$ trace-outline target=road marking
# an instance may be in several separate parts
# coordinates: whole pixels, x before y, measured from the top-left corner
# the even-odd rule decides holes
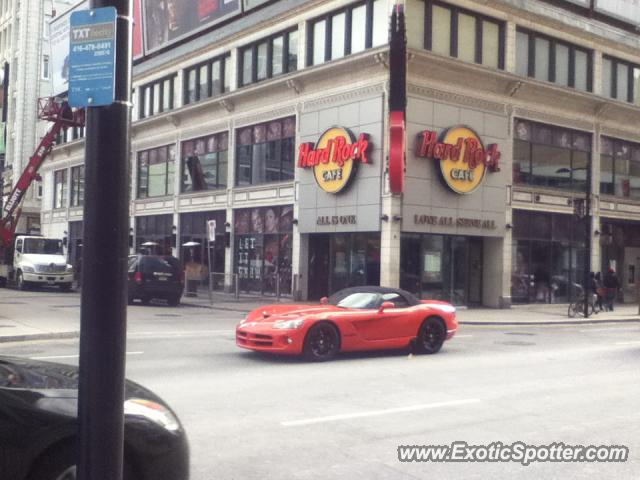
[[[640,345],[640,341],[629,341],[625,342],[617,342],[614,344],[619,345]]]
[[[76,355],[69,355],[47,356],[42,356],[30,357],[30,359],[37,360],[63,359],[79,358],[79,354],[74,354]],[[142,351],[133,351],[131,352],[126,352],[126,355],[141,355],[145,353]]]
[[[281,425],[286,427],[295,426],[299,426],[337,421],[357,418],[361,418],[379,416],[418,411],[436,408],[447,407],[477,403],[482,401],[479,399],[476,398],[472,399],[467,399],[418,405],[403,407],[346,414],[342,414],[299,420],[281,422]]]
[[[608,328],[603,328],[581,329],[577,330],[582,333],[587,332],[601,332],[614,331],[612,330],[619,331],[637,331],[639,330],[637,326],[634,328],[630,328],[626,325],[623,325],[624,329],[618,326],[612,325]]]
[[[453,339],[454,338],[465,338],[472,337],[474,336],[469,334],[467,335],[454,335]]]

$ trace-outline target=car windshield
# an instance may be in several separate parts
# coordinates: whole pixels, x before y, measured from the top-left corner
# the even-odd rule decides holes
[[[382,296],[377,293],[357,292],[359,293],[353,293],[347,296],[338,302],[336,306],[343,308],[362,309],[372,309],[379,308],[382,302]]]
[[[26,238],[24,242],[24,253],[31,254],[40,254],[63,255],[62,241],[58,239],[30,238]]]

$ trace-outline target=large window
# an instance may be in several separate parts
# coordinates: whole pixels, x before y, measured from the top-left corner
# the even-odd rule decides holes
[[[84,165],[79,166],[71,168],[71,206],[73,207],[82,206],[84,202]]]
[[[601,137],[601,160],[600,189],[601,193],[631,198],[640,198],[640,144],[628,142],[606,137]]]
[[[138,111],[140,119],[155,115],[156,114],[174,109],[175,91],[175,80],[176,74],[164,78],[144,85],[139,87],[139,104]]]
[[[56,209],[63,208],[67,207],[68,190],[67,177],[67,170],[66,169],[62,170],[54,171],[54,208]]]
[[[639,66],[610,57],[604,55],[602,69],[602,89],[603,95],[622,101],[634,103],[640,106],[640,66]]]
[[[173,190],[175,163],[175,145],[170,145],[143,151],[138,153],[138,172],[137,176],[138,194],[138,198],[142,198],[164,196],[173,194]]]
[[[136,217],[135,221],[136,231],[136,251],[142,253],[161,255],[171,255],[172,251],[173,225],[173,215],[168,214],[166,215],[156,215]]]
[[[287,294],[291,293],[292,268],[292,247],[293,205],[236,210],[234,223],[236,266],[240,288],[245,291],[255,291],[268,294],[282,293]]]
[[[239,85],[242,86],[254,83],[286,73],[296,71],[298,67],[297,57],[298,41],[298,30],[290,30],[277,34],[244,47],[239,50]]]
[[[213,189],[226,187],[228,160],[228,133],[225,132],[182,142],[181,163],[181,192],[188,192]]]
[[[567,189],[575,191],[586,191],[587,168],[590,168],[591,135],[589,134],[553,126],[516,119],[514,129],[513,174],[513,184],[518,185],[527,185]]]
[[[85,134],[85,127],[79,127],[75,126],[63,129],[59,132],[56,138],[56,144],[60,145],[60,144],[69,142],[84,138]]]
[[[184,105],[204,99],[221,95],[229,90],[230,64],[230,56],[227,54],[185,69],[184,74]]]
[[[500,69],[504,68],[504,23],[460,8],[439,2],[426,0],[425,33],[425,48],[439,54]]]
[[[568,302],[575,293],[574,283],[582,284],[584,277],[583,267],[586,253],[584,233],[585,229],[584,221],[572,215],[566,215],[520,211],[514,210],[513,217],[512,271],[511,289],[512,301],[516,303],[559,303]]]
[[[387,2],[383,0],[368,0],[364,2],[359,2],[310,21],[310,40],[307,46],[307,62],[309,66],[319,64],[382,45],[388,43],[388,23]]]
[[[289,180],[294,179],[295,137],[295,117],[289,117],[243,128],[237,130],[236,163],[236,186],[251,185]]]
[[[544,81],[556,83],[560,85],[585,91],[592,91],[592,55],[591,51],[530,31],[518,29],[516,35],[516,70],[519,75],[531,77]]]

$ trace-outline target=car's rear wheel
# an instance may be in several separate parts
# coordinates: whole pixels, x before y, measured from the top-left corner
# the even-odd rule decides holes
[[[447,329],[444,323],[440,318],[434,317],[430,317],[425,320],[420,327],[416,343],[416,349],[418,353],[431,354],[437,353],[441,348],[446,338]]]
[[[306,360],[313,361],[327,361],[333,359],[338,352],[340,347],[340,340],[339,333],[335,326],[327,322],[321,322],[311,327],[307,333],[304,343],[303,351],[303,355]]]

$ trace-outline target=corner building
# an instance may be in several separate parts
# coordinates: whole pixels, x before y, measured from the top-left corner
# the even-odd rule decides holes
[[[389,75],[388,27],[392,1],[329,2],[284,0],[267,2],[245,2],[244,9],[221,12],[221,23],[177,35],[173,41],[158,25],[145,20],[151,6],[142,1],[144,50],[135,61],[131,170],[131,223],[132,251],[152,241],[153,249],[212,267],[217,288],[230,288],[236,277],[241,291],[315,299],[351,285],[377,284],[402,287],[425,298],[440,298],[457,304],[506,308],[515,303],[566,303],[573,283],[581,283],[587,258],[593,272],[615,267],[621,280],[623,301],[634,301],[640,263],[640,136],[634,127],[640,119],[640,42],[630,19],[605,6],[590,12],[590,2],[498,1],[494,2],[407,0],[406,164],[403,193],[390,192]],[[67,131],[44,168],[43,227],[47,234],[69,235],[71,261],[81,255],[84,144],[81,136]],[[587,251],[587,226],[579,208],[588,194],[588,178],[591,182],[590,232],[592,249]],[[215,242],[208,243],[207,223],[215,219]]]

